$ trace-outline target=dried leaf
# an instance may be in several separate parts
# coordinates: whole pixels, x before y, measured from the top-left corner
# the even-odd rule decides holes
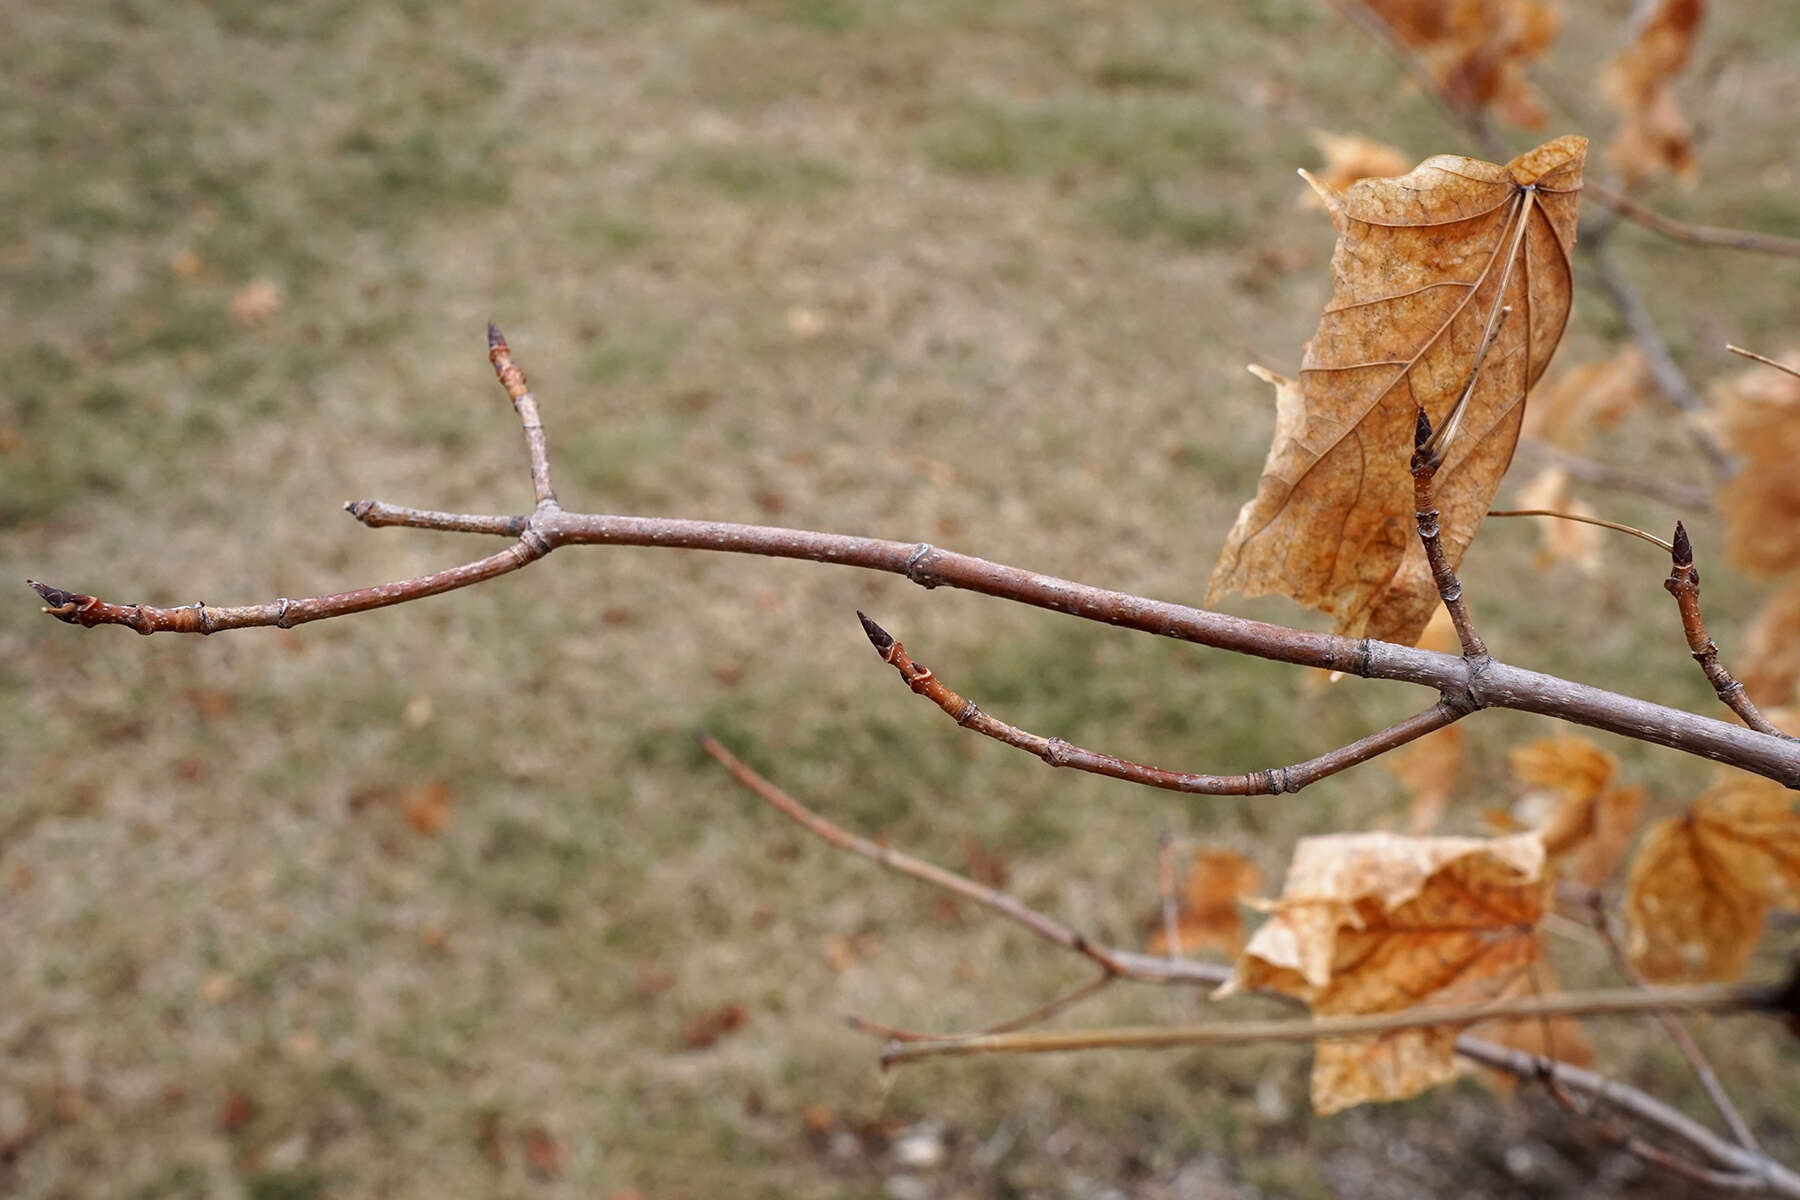
[[[1593,525],[1554,517],[1538,517],[1533,520],[1542,538],[1542,545],[1533,560],[1533,567],[1541,573],[1560,563],[1570,563],[1591,576],[1602,570],[1600,552],[1601,529]],[[1517,508],[1591,517],[1596,516],[1593,510],[1570,495],[1568,473],[1559,466],[1545,469],[1521,488],[1517,498]]]
[[[1521,436],[1538,439],[1572,452],[1581,452],[1594,428],[1608,429],[1615,426],[1644,402],[1651,384],[1645,357],[1635,345],[1630,343],[1608,358],[1560,372],[1541,386],[1532,390]]]
[[[1364,5],[1386,21],[1400,40],[1415,50],[1431,71],[1446,99],[1454,106],[1472,109],[1493,106],[1511,123],[1536,128],[1545,118],[1540,100],[1521,74],[1525,62],[1546,52],[1560,28],[1557,7],[1548,0],[1363,0]]]
[[[1628,951],[1638,970],[1651,981],[1734,980],[1742,974],[1759,940],[1769,907],[1800,907],[1800,815],[1793,810],[1794,794],[1774,781],[1736,774],[1703,794],[1685,814],[1658,822],[1647,831],[1630,870],[1626,910],[1630,928]]]
[[[1427,735],[1382,758],[1383,765],[1407,790],[1410,796],[1408,829],[1415,836],[1431,832],[1441,820],[1455,787],[1465,756],[1462,731],[1459,725],[1451,725]]]
[[[1317,174],[1320,182],[1333,191],[1342,191],[1363,178],[1383,178],[1404,175],[1409,169],[1411,159],[1395,147],[1360,135],[1339,135],[1315,130],[1310,137],[1323,156],[1325,162]]]
[[[1754,574],[1775,575],[1800,566],[1800,473],[1792,467],[1800,458],[1800,378],[1758,364],[1714,387],[1712,422],[1743,461],[1737,474],[1720,488],[1716,502],[1726,522],[1728,557]]]
[[[1307,838],[1300,841],[1274,914],[1254,935],[1221,995],[1238,990],[1271,989],[1304,998],[1318,1015],[1381,1013],[1422,1005],[1464,1005],[1492,999],[1512,986],[1538,955],[1533,930],[1543,914],[1546,894],[1543,842],[1533,833],[1492,840],[1458,837],[1412,838],[1376,833]],[[1322,1115],[1359,1103],[1408,1097],[1453,1077],[1455,1029],[1426,1029],[1321,1043],[1316,1049],[1312,1085],[1313,1106]]]
[[[725,1036],[740,1029],[748,1019],[747,1011],[741,1004],[731,1003],[696,1015],[688,1021],[684,1031],[684,1042],[690,1049],[703,1049],[711,1046]]]
[[[446,781],[433,779],[408,791],[401,796],[402,809],[408,822],[416,832],[423,836],[434,837],[451,822],[450,802],[452,793]]]
[[[532,1175],[540,1179],[555,1179],[562,1174],[562,1149],[551,1134],[540,1125],[530,1125],[521,1130],[520,1138],[527,1166]]]
[[[1278,422],[1257,495],[1243,508],[1213,571],[1208,598],[1233,589],[1248,595],[1280,593],[1335,617],[1338,633],[1416,642],[1438,601],[1415,530],[1410,459],[1418,409],[1442,427],[1474,377],[1436,486],[1444,543],[1452,564],[1460,560],[1487,510],[1517,440],[1525,392],[1545,368],[1566,323],[1571,295],[1568,252],[1573,243],[1585,139],[1568,135],[1501,166],[1454,156],[1435,156],[1401,179],[1364,179],[1340,195],[1320,186],[1340,235],[1333,261],[1335,292],[1305,353],[1298,384],[1277,380]],[[1481,347],[1493,339],[1478,372]]]
[[[1645,796],[1642,788],[1616,788],[1611,785],[1618,763],[1613,756],[1581,737],[1563,736],[1539,740],[1513,749],[1509,756],[1512,772],[1525,783],[1549,793],[1536,827],[1550,861],[1560,875],[1595,889],[1606,882],[1622,861],[1642,814]],[[1519,807],[1533,808],[1529,794]]]
[[[1752,699],[1763,705],[1779,705],[1794,701],[1800,677],[1800,583],[1790,583],[1787,587],[1771,596],[1745,636],[1742,654],[1744,669],[1740,678]]]
[[[243,328],[254,329],[264,326],[278,314],[283,304],[283,294],[279,286],[269,280],[259,280],[241,287],[231,298],[229,312],[232,320]]]
[[[1238,901],[1261,888],[1261,874],[1256,865],[1234,851],[1202,847],[1196,850],[1191,868],[1181,887],[1178,900],[1177,927],[1181,953],[1212,950],[1234,957],[1243,948],[1243,920]],[[1159,920],[1147,943],[1147,953],[1167,956],[1172,950]]]
[[[1615,57],[1601,77],[1601,94],[1624,119],[1606,156],[1627,188],[1660,174],[1672,172],[1691,179],[1695,173],[1691,129],[1675,102],[1670,84],[1690,58],[1694,36],[1705,11],[1705,0],[1662,0],[1652,7],[1633,41]]]

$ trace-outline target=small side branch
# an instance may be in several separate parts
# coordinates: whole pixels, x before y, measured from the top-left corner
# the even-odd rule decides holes
[[[537,506],[555,506],[557,502],[551,482],[548,458],[546,433],[523,371],[514,363],[503,335],[493,322],[489,322],[487,328],[490,361],[500,382],[510,397],[521,422],[527,448]]]
[[[1705,631],[1700,609],[1700,578],[1694,562],[1690,539],[1683,524],[1678,520],[1671,547],[1672,569],[1664,585],[1677,602],[1685,636],[1691,652],[1720,700],[1734,711],[1747,726],[1760,732],[1781,737],[1789,737],[1765,718],[1747,694],[1742,683],[1735,679],[1719,661],[1717,646]]]
[[[1583,189],[1596,202],[1641,226],[1666,238],[1709,247],[1724,248],[1789,257],[1800,257],[1800,240],[1771,234],[1728,228],[1685,223],[1654,211],[1623,192],[1593,181],[1586,181]]]
[[[975,703],[946,687],[929,668],[911,658],[901,643],[861,612],[857,613],[865,632],[883,660],[894,667],[913,692],[930,700],[963,727],[1033,754],[1054,767],[1066,767],[1146,786],[1189,794],[1246,796],[1288,794],[1440,729],[1466,714],[1444,701],[1399,723],[1320,756],[1295,764],[1234,775],[1209,775],[1173,771],[1082,748],[1057,737],[1047,738],[1011,725],[987,714]]]
[[[1434,435],[1431,423],[1422,408],[1417,413],[1414,451],[1411,462],[1418,533],[1439,594],[1450,616],[1466,660],[1485,663],[1491,656],[1475,629],[1465,601],[1462,587],[1442,545],[1438,510],[1435,504],[1433,485],[1443,445]]]

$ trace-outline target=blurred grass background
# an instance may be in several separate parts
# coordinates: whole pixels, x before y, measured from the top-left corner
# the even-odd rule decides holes
[[[845,1012],[923,1028],[972,1028],[1079,982],[1083,968],[1011,929],[805,839],[732,785],[693,745],[701,725],[833,818],[956,868],[1001,862],[1020,896],[1104,938],[1132,945],[1153,902],[1158,832],[1238,848],[1275,884],[1296,836],[1404,823],[1398,786],[1372,766],[1283,799],[1184,800],[1063,773],[965,734],[905,692],[867,648],[852,612],[867,609],[960,690],[1027,727],[1175,767],[1230,771],[1306,757],[1409,710],[1419,697],[1381,684],[1322,687],[1300,672],[818,566],[623,549],[569,552],[493,585],[347,621],[198,640],[70,630],[41,618],[23,587],[1,611],[0,1191],[25,1196],[1169,1196],[1680,1192],[1542,1105],[1466,1086],[1321,1122],[1305,1112],[1306,1054],[1295,1049],[943,1063],[882,1076]],[[233,603],[323,592],[436,569],[490,548],[421,532],[361,530],[337,506],[361,496],[445,508],[516,512],[530,501],[515,421],[484,359],[483,320],[504,327],[544,406],[561,496],[570,508],[757,520],[930,541],[1091,582],[1192,602],[1264,457],[1273,411],[1246,361],[1292,370],[1328,290],[1329,223],[1297,199],[1314,129],[1366,133],[1418,155],[1476,149],[1370,45],[1312,0],[1231,4],[797,0],[676,4],[88,2],[0,10],[0,520],[7,571],[124,601]],[[1496,521],[1465,570],[1489,642],[1507,659],[1711,712],[1659,583],[1666,566],[1635,542],[1608,543],[1606,574],[1533,573],[1534,529]],[[1698,186],[1653,195],[1671,214],[1800,235],[1791,114],[1800,106],[1800,7],[1764,0],[1714,9],[1681,97],[1703,133]],[[1622,228],[1615,248],[1697,380],[1723,375],[1725,339],[1773,351],[1792,341],[1800,278],[1792,264],[1680,247]],[[1800,1095],[1787,1050],[1740,1023],[1701,1034],[1774,1150],[1793,1160]],[[1568,106],[1551,131],[1606,132],[1587,82],[1623,37],[1626,0],[1571,7],[1546,79]],[[1729,654],[1757,591],[1716,563],[1717,525],[1629,495],[1597,495],[1605,515],[1661,529],[1686,516],[1706,565],[1709,624]],[[1548,724],[1484,713],[1452,828],[1509,799],[1504,750]],[[1608,438],[1607,462],[1705,483],[1682,429],[1652,406]],[[1596,1031],[1610,1069],[1707,1114],[1673,1050],[1645,1029]],[[1704,786],[1701,763],[1608,741],[1665,810]],[[1091,1024],[1191,1018],[1192,997],[1118,989],[1064,1020]],[[1596,293],[1582,289],[1561,366],[1607,354],[1623,331]],[[894,1139],[912,1126],[946,1154],[935,1169],[905,1171]],[[1586,949],[1564,975],[1605,980]]]

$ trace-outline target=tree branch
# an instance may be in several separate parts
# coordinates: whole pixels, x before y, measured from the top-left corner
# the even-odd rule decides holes
[[[1234,775],[1213,775],[1179,772],[1139,763],[1075,746],[1059,737],[1046,738],[998,720],[940,682],[930,669],[915,661],[887,631],[859,611],[864,631],[884,661],[895,667],[912,691],[932,701],[959,725],[1039,757],[1053,767],[1065,767],[1151,787],[1191,794],[1240,796],[1292,794],[1317,781],[1378,756],[1450,724],[1466,714],[1445,701],[1392,726],[1305,762]]]
[[[1670,239],[1711,247],[1726,248],[1787,257],[1800,257],[1800,240],[1767,233],[1685,223],[1656,212],[1623,192],[1589,180],[1583,189],[1594,201],[1649,230]]]
[[[1433,494],[1433,481],[1447,445],[1443,439],[1454,425],[1455,416],[1448,418],[1443,431],[1436,438],[1426,412],[1421,407],[1417,412],[1414,450],[1410,466],[1414,483],[1415,515],[1419,537],[1441,599],[1450,617],[1466,660],[1473,666],[1486,663],[1491,656],[1473,626],[1461,585],[1442,545],[1438,511]],[[1465,397],[1472,391],[1475,381],[1473,373],[1463,393]],[[1491,334],[1483,343],[1482,356],[1493,340]],[[1479,356],[1474,370],[1479,371]]]
[[[1108,975],[1149,983],[1220,986],[1232,976],[1232,968],[1224,964],[1156,957],[1102,946],[1078,932],[1020,902],[1008,894],[844,831],[803,805],[730,754],[710,736],[702,735],[701,745],[754,794],[827,843],[972,900],[1053,944],[1095,960]],[[1464,1034],[1454,1042],[1458,1055],[1526,1081],[1538,1081],[1587,1097],[1594,1106],[1603,1102],[1693,1147],[1714,1162],[1788,1196],[1800,1198],[1800,1176],[1764,1155],[1739,1147],[1643,1091],[1567,1063],[1499,1045]],[[1791,1015],[1800,1010],[1800,974],[1756,998],[1763,1006]],[[860,1018],[851,1018],[852,1027],[886,1037],[898,1032],[908,1039],[929,1040],[931,1035],[899,1030]],[[1640,1142],[1624,1144],[1633,1152],[1660,1162],[1666,1153]]]
[[[1705,630],[1699,606],[1700,578],[1694,563],[1690,540],[1683,524],[1678,520],[1671,548],[1672,570],[1663,585],[1677,601],[1687,645],[1721,702],[1733,710],[1748,727],[1763,733],[1785,738],[1789,736],[1771,723],[1748,695],[1744,688],[1719,661],[1718,648]]]

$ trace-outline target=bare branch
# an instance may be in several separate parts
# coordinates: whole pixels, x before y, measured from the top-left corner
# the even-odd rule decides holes
[[[1690,512],[1708,512],[1712,506],[1711,494],[1705,489],[1677,481],[1647,477],[1613,467],[1573,453],[1540,439],[1526,438],[1517,443],[1519,451],[1528,456],[1546,458],[1553,465],[1564,470],[1574,479],[1602,488],[1639,494]]]
[[[452,532],[517,536],[525,529],[531,519],[527,516],[453,513],[402,507],[375,500],[362,500],[344,504],[344,508],[357,520],[370,528],[403,527]]]
[[[1694,563],[1690,540],[1683,524],[1678,520],[1671,548],[1672,570],[1664,585],[1677,602],[1686,639],[1693,656],[1721,701],[1733,710],[1747,726],[1760,732],[1784,738],[1789,736],[1769,722],[1748,695],[1742,683],[1735,679],[1719,661],[1717,647],[1705,630],[1699,606],[1700,578]]]
[[[524,372],[514,362],[505,339],[494,323],[489,322],[487,330],[490,361],[500,382],[508,394],[520,419],[525,439],[537,506],[541,508],[558,504],[550,478],[545,429],[540,419],[534,398],[528,389]]]
[[[1594,526],[1629,535],[1654,545],[1666,551],[1672,551],[1672,544],[1641,529],[1628,525],[1582,514],[1545,509],[1494,510],[1489,510],[1488,517],[1512,518],[1531,517],[1557,519]]]
[[[1623,192],[1589,180],[1584,189],[1591,199],[1643,227],[1670,239],[1711,247],[1726,248],[1787,257],[1800,257],[1800,240],[1767,233],[1685,223],[1656,212]]]
[[[1762,364],[1793,377],[1800,378],[1800,370],[1748,349],[1728,343],[1726,348],[1729,352]]]
[[[1046,738],[998,720],[940,682],[931,670],[913,659],[887,631],[859,611],[858,616],[871,643],[915,693],[927,698],[963,727],[1035,755],[1053,767],[1065,767],[1161,789],[1203,795],[1275,795],[1296,792],[1310,784],[1389,751],[1454,722],[1467,712],[1442,701],[1421,713],[1340,748],[1300,763],[1234,775],[1208,775],[1173,771],[1078,747],[1058,737]]]
[[[1644,989],[1627,988],[1564,992],[1468,1006],[1428,1006],[1368,1015],[1332,1016],[1287,1020],[1214,1022],[1193,1025],[974,1035],[934,1042],[913,1042],[883,1050],[884,1064],[941,1056],[1054,1053],[1100,1049],[1150,1049],[1331,1040],[1382,1035],[1404,1030],[1439,1027],[1464,1027],[1490,1020],[1547,1018],[1558,1016],[1634,1016],[1673,1010],[1736,1013],[1777,1011],[1785,1001],[1785,983],[1769,985],[1707,984]]]
[[[1149,983],[1218,986],[1230,979],[1233,970],[1225,964],[1161,958],[1105,947],[1006,894],[851,834],[820,817],[736,759],[713,739],[703,735],[701,744],[747,788],[824,841],[892,869],[960,894],[1015,922],[1048,941],[1096,961],[1107,974]],[[1527,1081],[1538,1080],[1611,1106],[1686,1143],[1725,1168],[1756,1179],[1784,1195],[1800,1197],[1800,1177],[1765,1156],[1745,1150],[1638,1089],[1566,1063],[1463,1035],[1454,1044],[1459,1055]],[[1791,1015],[1800,1011],[1800,971],[1774,994],[1769,1006]],[[930,1035],[895,1030],[862,1018],[851,1018],[851,1026],[886,1037],[897,1033],[928,1040]]]
[[[1125,977],[1104,969],[1098,977],[1020,1015],[995,1024],[981,1031],[983,1034],[1007,1032],[1036,1024],[1106,989]],[[897,1028],[859,1016],[852,1015],[846,1018],[847,1025],[854,1030],[896,1042],[935,1042],[952,1035]]]

